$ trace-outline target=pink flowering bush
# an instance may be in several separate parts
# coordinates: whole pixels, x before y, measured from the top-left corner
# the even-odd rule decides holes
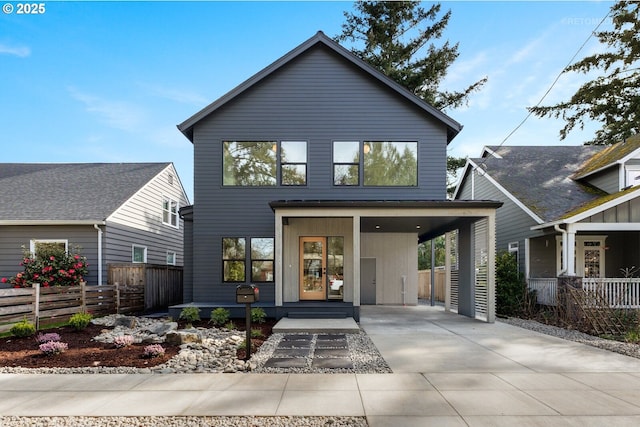
[[[39,345],[40,351],[49,356],[55,355],[63,352],[68,349],[68,344],[58,341],[49,341]]]
[[[55,342],[60,341],[61,339],[60,335],[57,333],[39,333],[37,337],[36,338],[37,342],[41,344],[52,341]]]
[[[153,344],[145,347],[144,350],[143,357],[148,358],[162,357],[165,353],[165,349],[159,344]]]
[[[113,341],[116,348],[123,348],[132,345],[134,342],[134,337],[130,335],[119,335],[121,336],[116,336]]]
[[[88,265],[86,258],[76,253],[67,253],[62,250],[52,250],[45,254],[40,254],[36,257],[30,252],[24,249],[23,258],[19,265],[24,267],[24,271],[11,278],[4,278],[0,279],[1,283],[9,283],[15,288],[32,287],[32,284],[39,283],[42,287],[57,286],[75,286],[80,284],[88,273]]]

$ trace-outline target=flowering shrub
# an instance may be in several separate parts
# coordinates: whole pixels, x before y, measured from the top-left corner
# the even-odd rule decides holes
[[[132,345],[134,342],[134,337],[130,335],[122,335],[114,338],[114,345],[118,348],[123,348]]]
[[[86,258],[76,253],[67,253],[62,250],[51,250],[45,254],[40,254],[36,257],[30,252],[23,248],[23,258],[19,265],[24,267],[24,271],[11,278],[4,278],[0,279],[1,283],[10,283],[14,288],[31,287],[33,283],[39,283],[42,287],[57,286],[72,286],[79,285],[88,273],[88,265]]]
[[[68,349],[68,344],[58,341],[49,341],[39,345],[40,351],[49,356],[55,355],[63,352]]]
[[[36,339],[38,343],[42,344],[48,342],[54,341],[55,342],[60,341],[61,339],[60,335],[57,333],[39,333]]]
[[[148,358],[162,357],[165,353],[165,349],[159,344],[153,344],[145,347],[144,350],[143,357]]]

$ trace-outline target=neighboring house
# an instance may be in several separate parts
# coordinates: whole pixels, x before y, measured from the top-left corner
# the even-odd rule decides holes
[[[271,317],[352,316],[358,320],[360,304],[417,304],[417,243],[454,230],[459,230],[459,264],[452,262],[450,307],[462,314],[493,320],[493,232],[496,201],[446,201],[446,146],[462,128],[460,124],[418,98],[320,32],[178,126],[194,146],[194,195],[197,203],[180,211],[185,220],[185,304],[197,305],[206,318],[214,307],[229,307],[239,316],[244,306],[236,304],[236,286],[255,283],[260,289],[260,303]],[[169,309],[175,317],[184,305]]]
[[[10,277],[21,271],[22,248],[37,252],[38,243],[57,244],[71,250],[77,247],[89,264],[88,284],[105,284],[108,263],[143,263],[183,265],[183,223],[178,214],[179,209],[189,202],[176,171],[172,163],[112,163],[26,164],[0,164],[0,271],[0,277]]]
[[[497,250],[517,253],[521,271],[525,274],[532,288],[538,289],[540,301],[554,300],[556,277],[563,275],[587,278],[592,283],[619,283],[614,278],[624,277],[640,266],[640,136],[635,136],[611,146],[521,146],[485,147],[480,158],[469,159],[453,198],[460,199],[490,199],[503,201],[503,206],[497,211],[496,224]],[[570,255],[565,248],[576,248]]]

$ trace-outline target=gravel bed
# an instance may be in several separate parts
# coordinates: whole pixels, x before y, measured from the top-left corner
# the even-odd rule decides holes
[[[136,427],[287,427],[291,426],[312,427],[367,427],[368,423],[364,417],[285,417],[281,416],[271,417],[197,417],[193,416],[173,417],[169,416],[165,417],[154,416],[146,417],[82,417],[78,416],[60,417],[22,417],[0,416],[0,427],[22,427],[26,426],[35,427],[123,427],[127,426]]]
[[[607,350],[613,352],[640,359],[640,345],[612,340],[605,339],[591,335],[575,330],[569,330],[551,325],[543,324],[534,320],[515,318],[504,319],[500,318],[499,321],[515,326],[541,333],[584,344]]]

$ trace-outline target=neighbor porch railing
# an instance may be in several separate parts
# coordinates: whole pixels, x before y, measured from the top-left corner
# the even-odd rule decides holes
[[[606,302],[610,308],[618,308],[633,309],[640,308],[640,278],[584,278],[582,281],[582,288],[587,292],[598,296],[599,300]],[[555,306],[557,303],[557,278],[530,278],[528,281],[528,289],[536,291],[537,304]]]

